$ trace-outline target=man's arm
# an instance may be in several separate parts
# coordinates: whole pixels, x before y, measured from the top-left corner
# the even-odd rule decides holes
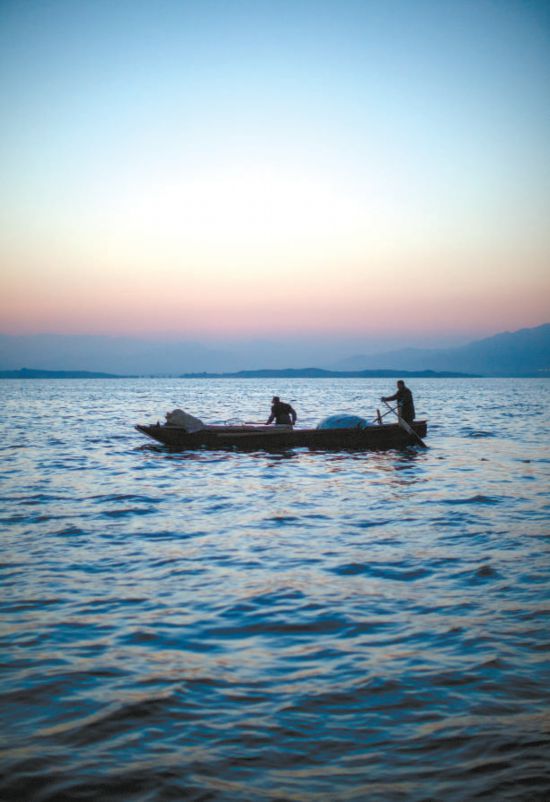
[[[292,406],[290,408],[290,412],[292,423],[293,426],[296,422],[297,416],[296,412]]]

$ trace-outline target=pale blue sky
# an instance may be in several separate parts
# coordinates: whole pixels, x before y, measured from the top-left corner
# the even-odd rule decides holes
[[[361,310],[373,297],[382,316],[373,320],[371,334],[394,309],[402,315],[412,292],[418,310],[404,321],[404,331],[486,333],[504,326],[536,325],[547,319],[543,298],[548,286],[550,186],[550,6],[549,2],[430,0],[271,2],[31,2],[0,2],[2,241],[6,331],[177,331],[180,318],[189,321],[185,331],[199,333],[210,308],[200,307],[207,288],[220,294],[212,310],[218,333],[238,331],[235,313],[247,332],[260,332],[271,311],[263,302],[276,276],[294,287],[292,304],[274,296],[273,320],[286,312],[292,329],[361,331]],[[152,291],[159,277],[191,295],[190,306],[174,307],[170,299]],[[25,289],[45,283],[54,290],[41,304],[23,304]],[[100,305],[106,294],[126,298],[124,314]],[[225,310],[224,297],[237,287],[243,305]],[[387,275],[411,282],[398,300]],[[334,285],[339,270],[348,278],[345,288]],[[127,295],[130,277],[136,294]]]

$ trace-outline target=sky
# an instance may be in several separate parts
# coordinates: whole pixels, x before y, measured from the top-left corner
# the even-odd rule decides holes
[[[128,0],[0,0],[0,172],[0,332],[7,334],[95,334],[190,338],[209,343],[251,338],[352,338],[357,341],[439,345],[550,321],[550,3],[532,0]]]

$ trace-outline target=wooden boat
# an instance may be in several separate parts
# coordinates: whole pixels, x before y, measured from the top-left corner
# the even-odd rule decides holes
[[[412,424],[384,423],[355,428],[311,429],[272,425],[271,426],[253,425],[224,426],[208,425],[198,431],[188,432],[182,427],[163,424],[135,425],[136,430],[175,451],[203,449],[226,449],[279,451],[295,448],[308,448],[312,450],[380,450],[402,448],[410,445],[423,444],[421,438],[427,434],[427,421],[419,420]]]

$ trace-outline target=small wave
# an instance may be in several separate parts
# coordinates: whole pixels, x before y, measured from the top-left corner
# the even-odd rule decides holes
[[[67,537],[77,537],[86,536],[86,531],[78,527],[71,525],[67,525],[69,526],[64,526],[59,529],[52,531],[52,536]]]
[[[127,517],[135,515],[140,516],[153,514],[155,510],[148,507],[147,508],[141,507],[126,507],[128,508],[109,510],[103,510],[101,513],[101,517],[105,516],[105,517],[114,519]]]
[[[497,572],[490,564],[486,564],[479,567],[476,572],[476,576],[482,578],[492,578],[497,576]]]
[[[114,493],[112,494],[101,494],[88,496],[88,499],[95,504],[101,505],[115,502],[123,502],[152,503],[156,503],[157,499],[153,497],[139,494]]]
[[[492,431],[480,430],[466,428],[461,430],[464,437],[472,439],[477,439],[494,438],[498,436],[498,433]]]
[[[501,503],[505,500],[503,497],[489,496],[482,494],[476,494],[476,495],[464,498],[449,498],[437,500],[437,503],[441,503],[449,505],[468,505],[472,504],[487,505],[496,505]]]
[[[348,576],[367,575],[371,577],[383,579],[388,579],[396,581],[414,581],[425,578],[431,574],[431,571],[425,568],[401,568],[389,566],[374,565],[367,563],[345,563],[332,569],[332,572],[341,576]]]
[[[173,694],[169,692],[163,697],[150,697],[124,704],[110,705],[96,713],[88,716],[83,719],[72,720],[38,733],[42,737],[54,735],[61,741],[72,745],[88,745],[118,735],[127,733],[129,725],[134,723],[138,726],[142,726],[154,720],[160,720],[164,711],[173,703]]]
[[[393,522],[389,519],[385,519],[383,520],[361,521],[356,524],[356,527],[360,529],[368,529],[382,526],[386,526]]]
[[[268,525],[273,524],[276,526],[283,526],[287,524],[292,524],[297,522],[300,520],[298,516],[290,515],[275,515],[265,519],[264,524]]]

